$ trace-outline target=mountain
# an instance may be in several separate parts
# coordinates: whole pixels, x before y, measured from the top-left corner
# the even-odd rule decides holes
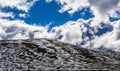
[[[81,71],[79,70],[94,71],[109,71],[107,70],[114,71],[120,71],[120,53],[111,50],[103,49],[99,49],[93,50],[80,47],[66,43],[49,39],[44,39],[40,38],[42,39],[37,39],[19,40],[1,40],[0,43],[0,71],[19,71],[23,70],[26,71],[26,70],[30,71],[34,71],[39,70],[39,71],[44,70],[52,70],[52,71],[56,70],[56,69],[60,71],[63,70],[63,71],[66,70],[66,71],[70,70],[74,70]]]

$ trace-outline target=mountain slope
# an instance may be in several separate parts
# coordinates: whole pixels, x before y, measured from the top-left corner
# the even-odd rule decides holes
[[[97,69],[97,70],[102,69],[107,69],[111,71],[120,71],[120,53],[108,50],[91,50],[83,48],[78,47],[70,44],[61,42],[48,39],[32,39],[30,40],[8,40],[0,41],[0,70],[10,70],[14,71],[29,70],[39,70],[62,69],[68,69],[66,70],[75,69],[84,70]]]

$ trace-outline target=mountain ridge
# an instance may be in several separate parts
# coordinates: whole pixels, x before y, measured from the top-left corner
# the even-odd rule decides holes
[[[118,52],[113,51],[109,50],[93,50],[80,47],[67,43],[62,42],[53,40],[51,39],[46,39],[42,38],[40,39],[36,39],[18,40],[1,40],[0,43],[0,70],[10,70],[14,71],[29,70],[42,70],[57,69],[76,70],[74,69],[81,70],[87,70],[94,69],[99,70],[106,69],[112,71],[119,71],[120,69],[120,53]]]

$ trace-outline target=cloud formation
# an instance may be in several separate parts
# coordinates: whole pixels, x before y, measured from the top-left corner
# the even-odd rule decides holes
[[[95,37],[94,42],[93,40],[94,47],[100,47],[104,46],[104,47],[112,49],[118,51],[120,51],[120,46],[119,48],[120,44],[119,45],[120,41],[120,21],[119,21],[112,23],[113,25],[113,31],[106,33],[99,37]]]
[[[89,6],[89,4],[87,0],[81,0],[83,1],[79,0],[54,0],[59,3],[58,4],[62,5],[61,6],[61,10],[60,8],[59,12],[62,13],[66,11],[68,11],[69,15],[70,14],[76,13],[75,12],[80,10],[84,7]]]
[[[10,21],[11,20],[0,19],[0,40],[16,39],[25,39],[40,38],[47,38],[45,37],[51,38],[49,35],[48,31],[47,33],[47,28],[40,26],[35,26],[26,24],[24,21],[20,20],[16,20]]]
[[[95,27],[91,26],[92,24],[93,21],[94,23],[94,19],[89,20],[85,21],[86,20],[79,19],[78,21],[74,21],[68,22],[67,23],[63,25],[58,27],[54,27],[51,32],[54,33],[55,37],[54,39],[70,43],[78,45],[83,47],[90,48],[105,48],[112,49],[116,51],[119,51],[120,50],[119,46],[120,46],[119,42],[120,44],[120,21],[119,21],[112,23],[105,23],[103,22],[99,23],[100,25]]]
[[[33,6],[33,4],[38,0],[0,0],[0,8],[10,7],[11,8],[15,8],[19,10],[21,10],[27,12],[29,11],[27,10],[31,9],[29,8]]]
[[[120,51],[120,29],[120,21],[112,22],[109,21],[109,16],[114,17],[119,17],[116,12],[116,11],[120,10],[120,0],[54,0],[55,1],[61,6],[61,8],[58,12],[62,13],[67,11],[71,15],[85,7],[90,7],[90,8],[95,16],[95,17],[88,20],[79,19],[76,21],[69,21],[66,23],[57,27],[53,27],[51,31],[49,33],[48,30],[48,26],[45,27],[43,26],[28,25],[28,24],[23,21],[25,20],[14,20],[4,19],[9,17],[11,18],[14,18],[14,13],[12,12],[8,12],[8,13],[1,11],[0,12],[0,40],[17,39],[24,39],[43,38],[49,38],[61,41],[70,43],[84,47],[91,48],[107,48],[112,49],[116,51]],[[29,12],[29,10],[37,0],[29,0],[31,1],[23,0],[0,0],[0,8],[10,7],[11,8],[15,8],[22,11]],[[21,13],[17,16],[22,17],[26,17],[26,13]],[[51,2],[52,0],[46,0],[47,3]]]
[[[49,32],[47,32],[48,30],[48,28],[40,26],[35,26],[26,24],[24,21],[20,20],[16,20],[12,21],[3,19],[1,20],[0,21],[0,40],[17,39],[25,39],[42,38],[48,38],[65,42],[77,45],[88,48],[102,48],[100,47],[116,50],[114,51],[118,51],[120,50],[119,45],[120,47],[120,21],[119,21],[112,23],[102,23],[104,22],[99,23],[100,25],[95,27],[91,26],[93,21],[93,19],[87,20],[80,19],[77,21],[70,21],[61,26],[55,27]]]
[[[8,12],[8,13],[0,11],[0,18],[5,18],[9,17],[14,18],[14,14],[12,12]]]
[[[94,16],[95,14],[95,19],[99,21],[98,18],[104,21],[108,21],[110,19],[107,17],[112,16],[114,16],[116,12],[116,11],[120,10],[120,0],[55,0],[57,3],[61,5],[61,10],[60,8],[59,12],[62,13],[66,11],[70,14],[73,14],[78,11],[85,7],[90,7],[93,12]]]
[[[100,14],[105,14],[105,15],[109,13],[110,10],[113,10],[118,8],[119,6],[118,5],[120,1],[120,0],[88,0],[90,4],[96,8],[97,9],[98,9]]]

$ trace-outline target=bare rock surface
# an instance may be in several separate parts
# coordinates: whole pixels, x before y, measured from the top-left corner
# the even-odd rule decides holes
[[[61,41],[56,41],[48,39],[32,39],[30,40],[8,40],[0,41],[0,71],[17,71],[26,70],[33,71],[40,70],[38,71],[51,70],[87,70],[91,70],[95,69],[96,71],[99,70],[119,71],[120,71],[120,53],[118,52],[113,51],[109,50],[92,50],[79,47],[67,43],[59,42]]]

